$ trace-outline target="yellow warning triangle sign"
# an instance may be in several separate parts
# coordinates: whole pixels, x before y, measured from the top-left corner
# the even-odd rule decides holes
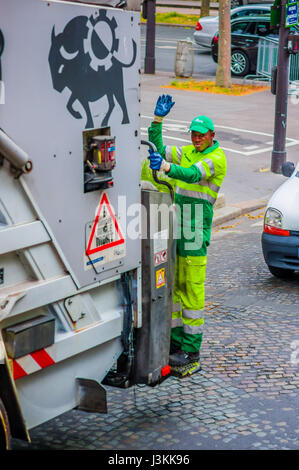
[[[165,268],[161,269],[156,272],[156,288],[157,288],[161,287],[165,285]]]

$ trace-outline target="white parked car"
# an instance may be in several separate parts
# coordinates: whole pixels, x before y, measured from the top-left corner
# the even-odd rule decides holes
[[[298,210],[299,192],[299,161],[296,166],[290,162],[285,162],[282,167],[282,174],[289,179],[281,185],[274,193],[270,199],[266,208],[264,220],[264,229],[262,237],[262,247],[264,259],[271,273],[280,278],[287,278],[292,276],[295,271],[299,271],[299,214]]]
[[[194,40],[197,45],[207,48],[211,49],[212,44],[212,40],[215,34],[218,30],[219,20],[219,16],[207,16],[199,19],[195,28],[194,36]],[[236,19],[245,16],[270,15],[271,8],[271,4],[255,4],[251,5],[247,5],[238,7],[231,10],[231,19]]]

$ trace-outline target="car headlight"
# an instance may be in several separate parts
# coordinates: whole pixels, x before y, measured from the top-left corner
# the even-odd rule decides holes
[[[281,228],[282,226],[282,220],[283,216],[282,216],[281,212],[276,209],[269,207],[271,208],[268,208],[265,214],[264,221],[264,225],[267,225],[272,227]]]

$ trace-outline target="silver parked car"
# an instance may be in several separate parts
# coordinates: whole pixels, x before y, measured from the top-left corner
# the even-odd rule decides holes
[[[194,39],[197,45],[207,48],[211,49],[212,45],[212,40],[215,34],[218,30],[219,18],[218,16],[207,16],[199,19],[196,26],[194,34]],[[271,4],[262,3],[260,4],[246,5],[234,8],[231,11],[231,20],[236,19],[240,17],[249,16],[264,15],[270,16]]]

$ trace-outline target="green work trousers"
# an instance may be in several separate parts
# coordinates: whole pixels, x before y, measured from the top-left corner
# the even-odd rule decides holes
[[[175,267],[175,276],[173,302],[171,338],[172,345],[184,351],[194,353],[199,351],[201,346],[203,334],[204,320],[204,311],[205,293],[204,288],[207,260],[207,256],[179,256],[177,253]]]

